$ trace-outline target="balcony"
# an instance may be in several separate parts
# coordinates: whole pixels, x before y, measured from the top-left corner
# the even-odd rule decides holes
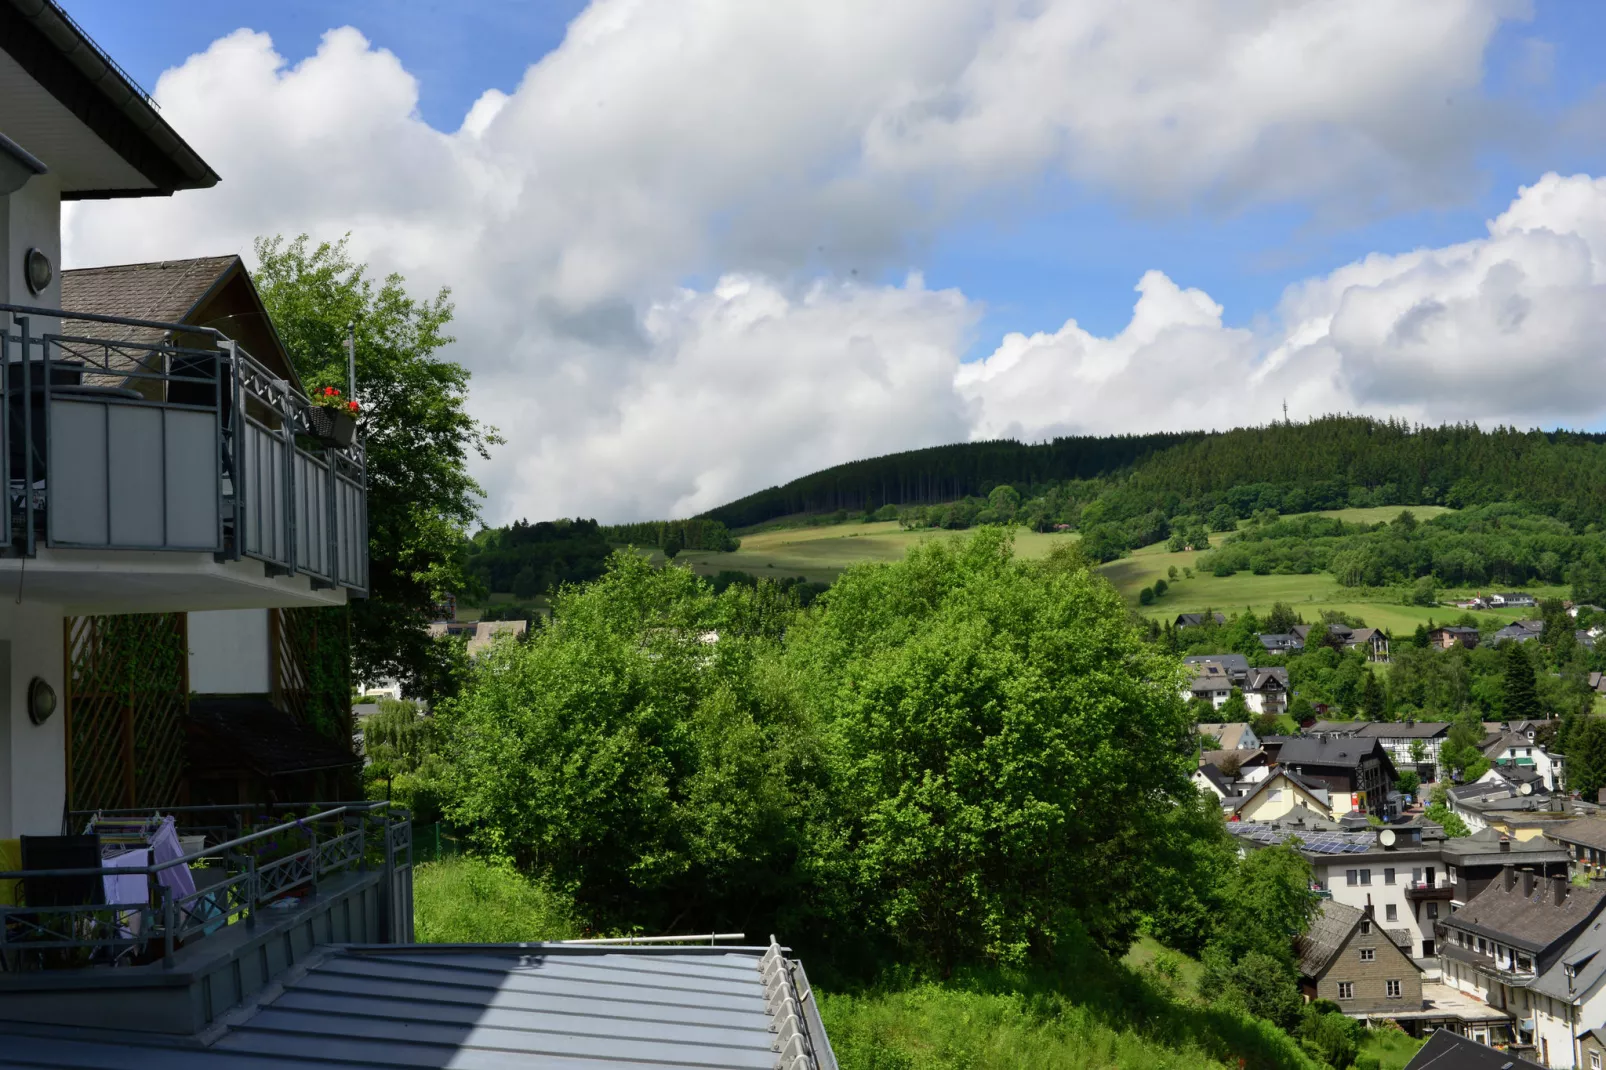
[[[1404,894],[1408,901],[1426,901],[1431,900],[1448,901],[1452,898],[1454,890],[1451,884],[1422,881],[1416,881],[1405,884]]]
[[[280,604],[327,604],[367,590],[366,466],[361,437],[342,448],[316,436],[312,402],[234,342],[209,328],[0,304],[11,323],[0,331],[0,419],[0,467],[8,474],[7,493],[0,495],[0,530],[9,534],[8,558],[22,558],[32,598],[97,611],[211,608],[269,604],[261,595],[277,591],[287,596]],[[163,332],[160,344],[116,339],[131,328]],[[204,345],[172,344],[179,338],[203,339]],[[229,587],[255,587],[250,598]],[[63,321],[77,333],[59,333]]]
[[[193,1035],[326,943],[410,943],[412,939],[411,825],[408,813],[385,802],[270,806],[168,808],[186,845],[181,856],[142,866],[31,866],[0,873],[0,1019],[71,1025],[92,1022],[112,1029]],[[46,838],[53,851],[102,852],[101,863],[113,860],[119,835],[158,818],[153,810],[71,815],[75,828],[93,820],[99,838]]]

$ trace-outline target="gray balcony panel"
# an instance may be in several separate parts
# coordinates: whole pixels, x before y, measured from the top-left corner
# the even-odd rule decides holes
[[[221,506],[219,470],[214,459],[217,451],[218,423],[215,413],[169,409],[164,411],[167,545],[219,550],[219,527]]]
[[[53,447],[49,462],[49,483],[52,489],[49,520],[53,539],[66,545],[105,546],[109,540],[107,506],[107,432],[104,404],[57,401],[51,407],[50,435]]]
[[[164,508],[164,472],[162,419],[160,410],[117,405],[103,404],[97,406],[104,414],[106,428],[109,522],[109,541],[111,545],[159,549],[163,544]]]

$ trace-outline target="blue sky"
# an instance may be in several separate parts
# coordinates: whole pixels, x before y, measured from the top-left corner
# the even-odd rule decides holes
[[[1219,216],[1199,212],[1139,213],[1068,181],[1047,181],[1022,204],[978,209],[975,216],[910,249],[908,266],[922,269],[932,287],[958,286],[987,307],[970,350],[985,353],[1003,330],[1054,331],[1068,316],[1100,335],[1118,330],[1130,316],[1134,282],[1148,268],[1160,267],[1181,285],[1203,289],[1224,306],[1227,323],[1244,324],[1271,307],[1290,280],[1327,271],[1372,252],[1401,252],[1422,246],[1439,246],[1481,235],[1484,222],[1508,205],[1516,189],[1546,171],[1600,171],[1605,139],[1588,145],[1561,140],[1538,146],[1491,144],[1481,156],[1478,193],[1458,204],[1384,215],[1364,222],[1317,223],[1304,205],[1265,207]],[[246,27],[270,33],[278,51],[294,64],[314,51],[324,31],[348,23],[397,56],[419,81],[421,117],[436,129],[454,130],[473,101],[488,87],[512,92],[529,65],[560,44],[569,20],[586,6],[583,0],[540,0],[531,4],[476,0],[280,0],[221,4],[194,0],[68,0],[67,10],[149,90],[162,72],[235,29]],[[1606,3],[1540,0],[1531,21],[1507,23],[1498,31],[1487,56],[1486,90],[1492,97],[1523,102],[1545,116],[1560,115],[1606,85]],[[1534,42],[1540,42],[1549,62],[1534,70]]]
[[[487,2],[65,0],[68,11],[148,89],[165,73],[163,114],[224,176],[219,188],[170,199],[76,207],[65,227],[70,265],[246,250],[260,233],[350,235],[355,255],[425,291],[449,284],[460,303],[453,357],[474,372],[471,407],[509,439],[477,472],[492,496],[487,519],[589,514],[611,521],[690,514],[765,486],[853,458],[972,438],[1226,427],[1344,410],[1415,420],[1606,428],[1598,349],[1606,331],[1606,178],[1606,4],[1568,0],[1255,0],[768,0],[763,4],[703,0]],[[489,90],[476,124],[458,129]]]

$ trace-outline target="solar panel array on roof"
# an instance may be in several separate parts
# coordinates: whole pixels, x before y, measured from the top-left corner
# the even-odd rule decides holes
[[[837,1070],[805,975],[779,948],[581,947],[569,945],[439,945],[337,948],[261,1006],[242,1010],[208,1043],[109,1034],[92,1028],[44,1031],[0,1021],[0,1064],[82,1070],[289,1070],[296,1067],[386,1066],[494,1070],[539,1066],[543,1070]]]
[[[1242,824],[1233,830],[1239,837],[1263,844],[1280,844],[1292,839],[1297,840],[1302,849],[1323,854],[1362,853],[1370,849],[1375,841],[1374,833],[1370,832],[1346,832],[1303,830],[1263,825]]]

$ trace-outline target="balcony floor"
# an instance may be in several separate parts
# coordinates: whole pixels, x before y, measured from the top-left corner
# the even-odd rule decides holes
[[[52,550],[41,546],[36,558],[0,557],[0,588],[14,595],[20,587],[22,601],[61,607],[67,615],[334,606],[345,604],[346,592],[341,588],[314,589],[308,575],[268,576],[262,563],[251,559],[219,562],[209,553],[161,551]]]

